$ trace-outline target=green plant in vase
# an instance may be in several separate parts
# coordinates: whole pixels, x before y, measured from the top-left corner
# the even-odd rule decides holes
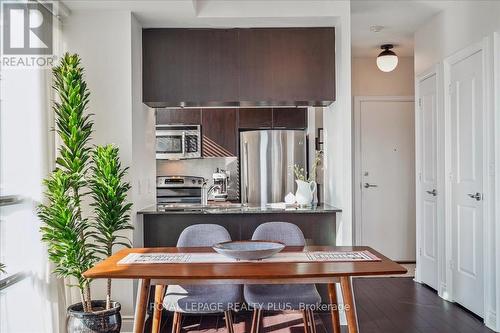
[[[58,151],[55,171],[44,181],[47,203],[39,206],[38,215],[44,224],[41,228],[42,239],[48,246],[49,259],[56,265],[55,272],[59,277],[66,278],[72,277],[76,279],[80,292],[83,308],[86,313],[92,311],[90,288],[90,280],[83,276],[83,272],[92,267],[97,259],[94,252],[94,247],[90,245],[89,238],[92,234],[91,225],[88,220],[82,216],[81,202],[84,189],[87,184],[86,176],[89,167],[90,151],[88,144],[92,131],[93,123],[85,113],[89,100],[89,94],[85,80],[83,79],[84,71],[80,64],[79,56],[65,54],[61,61],[60,65],[53,69],[54,87],[59,101],[54,103],[53,110],[55,114],[55,129],[61,141]]]
[[[78,55],[65,54],[58,66],[53,69],[54,86],[58,99],[53,108],[55,115],[55,130],[60,139],[55,169],[49,177],[44,180],[46,201],[38,207],[38,215],[42,222],[41,231],[42,239],[47,245],[49,258],[55,265],[54,273],[60,277],[74,279],[80,291],[81,303],[71,305],[68,310],[67,332],[80,332],[83,326],[86,332],[119,332],[121,327],[120,303],[111,301],[111,281],[108,281],[107,301],[92,300],[90,289],[91,280],[82,275],[102,257],[110,256],[115,245],[130,246],[130,242],[126,237],[117,235],[120,231],[134,228],[129,222],[131,204],[126,202],[129,184],[123,181],[127,169],[120,166],[118,148],[111,145],[90,147],[90,142],[93,123],[86,111],[89,101],[89,92],[84,77],[84,71]],[[95,216],[84,216],[82,209],[82,200],[90,196]]]
[[[93,199],[92,205],[94,209],[95,217],[95,228],[97,232],[94,237],[98,246],[96,251],[106,257],[111,257],[114,245],[131,246],[130,242],[126,237],[118,235],[120,231],[134,229],[129,221],[130,219],[129,213],[132,203],[126,203],[127,193],[130,188],[130,184],[123,181],[128,168],[122,168],[118,156],[119,152],[118,148],[112,145],[108,145],[101,147],[96,147],[92,156],[93,161],[92,170],[92,175],[90,182],[91,195]],[[107,286],[106,308],[109,309],[111,300],[111,279],[107,279]]]

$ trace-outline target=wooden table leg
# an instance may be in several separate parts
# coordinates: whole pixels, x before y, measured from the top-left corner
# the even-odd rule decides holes
[[[301,310],[302,316],[303,316],[304,332],[307,333],[311,333],[309,321],[307,310]]]
[[[358,333],[359,331],[356,311],[354,297],[352,288],[351,277],[347,276],[343,276],[340,280],[341,280],[341,286],[346,317],[347,318],[348,330],[349,333]]]
[[[134,328],[133,333],[143,333],[144,329],[145,317],[147,309],[148,300],[150,285],[150,279],[140,279],[137,293],[137,297],[135,313],[134,318]]]
[[[163,300],[166,287],[165,285],[156,285],[155,288],[155,299],[153,312],[152,333],[158,333],[160,332],[161,322],[161,318],[163,306]]]
[[[333,333],[341,333],[338,306],[338,300],[337,296],[336,285],[333,283],[329,283],[328,286],[328,290],[331,309],[331,318],[333,330]]]

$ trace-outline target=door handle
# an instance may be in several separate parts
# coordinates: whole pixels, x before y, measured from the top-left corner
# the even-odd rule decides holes
[[[436,189],[431,190],[433,191],[426,191],[427,193],[433,195],[433,196],[437,196],[437,192]]]
[[[478,192],[474,193],[468,193],[467,195],[471,198],[475,199],[477,201],[481,201],[482,199],[482,194]]]
[[[372,188],[377,187],[379,186],[375,184],[365,183],[364,186],[364,188]]]

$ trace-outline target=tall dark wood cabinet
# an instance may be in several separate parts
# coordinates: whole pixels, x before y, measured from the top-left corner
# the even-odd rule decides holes
[[[208,109],[202,109],[202,113],[203,157],[224,157],[237,156],[238,148],[237,149],[238,139],[238,123],[237,119],[238,115],[238,109],[225,109],[212,108]]]
[[[238,29],[165,29],[143,29],[143,102],[152,107],[201,106],[293,106],[298,105],[323,106],[328,105],[335,100],[335,28],[260,28]]]

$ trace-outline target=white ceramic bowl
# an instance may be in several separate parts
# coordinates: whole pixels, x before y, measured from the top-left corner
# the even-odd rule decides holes
[[[251,241],[231,241],[219,243],[213,246],[213,249],[217,252],[228,257],[239,260],[257,260],[270,257],[284,249],[285,245],[281,242],[269,241]]]

